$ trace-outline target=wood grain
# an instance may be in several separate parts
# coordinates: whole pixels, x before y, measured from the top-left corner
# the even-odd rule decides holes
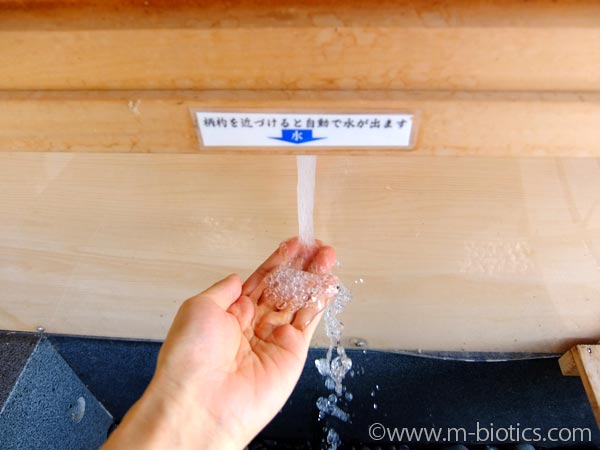
[[[344,315],[348,336],[364,337],[372,348],[501,351],[564,351],[577,342],[599,339],[600,307],[600,164],[596,158],[535,158],[327,156],[318,159],[315,227],[317,235],[337,248],[341,266],[337,271],[356,296]],[[287,156],[31,153],[1,153],[0,159],[0,328],[32,330],[41,325],[52,332],[162,339],[180,302],[233,270],[245,277],[282,240],[297,233],[295,210],[295,158]],[[314,344],[325,344],[322,332]]]
[[[600,345],[576,345],[561,357],[559,361],[563,375],[568,375],[572,376],[576,375],[580,376],[589,401],[598,424],[600,427]]]
[[[463,92],[283,92],[279,91],[251,92],[247,91],[199,92],[184,91],[152,92],[137,91],[85,92],[0,92],[0,151],[31,151],[175,153],[232,153],[257,154],[290,152],[290,148],[240,149],[218,150],[200,147],[191,112],[192,108],[216,110],[305,111],[355,112],[414,111],[421,115],[415,151],[401,151],[402,155],[521,156],[600,156],[600,93],[485,93]],[[397,149],[318,149],[311,152],[343,155],[354,154],[397,154]],[[302,148],[295,147],[293,152],[302,153]]]
[[[186,1],[42,1],[19,1],[3,0],[0,4],[0,89],[336,89],[509,90],[600,90],[600,49],[599,4],[591,0],[569,1],[449,1],[424,0],[418,1],[338,2],[332,1],[238,1],[230,2]]]
[[[246,276],[280,241],[296,233],[294,158],[280,151],[209,151],[199,146],[190,111],[194,108],[254,109],[340,112],[414,110],[421,114],[421,126],[414,152],[329,150],[319,161],[315,221],[318,236],[338,248],[341,278],[354,289],[355,299],[345,314],[348,336],[362,336],[372,348],[489,351],[563,351],[575,343],[599,338],[600,300],[600,77],[600,4],[593,1],[492,1],[382,0],[375,5],[364,1],[305,0],[211,2],[207,0],[0,0],[0,328],[32,330],[41,325],[51,332],[162,339],[180,302],[233,270]],[[322,332],[314,343],[325,343]]]

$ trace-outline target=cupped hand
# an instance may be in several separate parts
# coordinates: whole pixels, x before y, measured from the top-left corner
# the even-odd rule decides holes
[[[335,250],[318,242],[311,248],[303,247],[295,238],[284,242],[242,285],[238,275],[230,275],[200,294],[184,302],[177,314],[159,355],[156,373],[145,394],[126,416],[122,424],[113,434],[106,445],[105,450],[121,448],[133,449],[166,448],[241,449],[267,424],[282,407],[292,391],[302,371],[310,342],[326,303],[334,294],[336,281],[329,273],[335,261]],[[268,276],[282,266],[318,275],[334,285],[334,289],[319,292],[307,308],[281,308],[268,286]],[[147,428],[144,434],[135,433],[141,428]]]

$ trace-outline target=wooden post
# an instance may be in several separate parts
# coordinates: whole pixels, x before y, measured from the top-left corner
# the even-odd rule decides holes
[[[597,422],[600,428],[600,345],[576,345],[564,354],[559,360],[559,364],[563,375],[570,376],[580,376]]]

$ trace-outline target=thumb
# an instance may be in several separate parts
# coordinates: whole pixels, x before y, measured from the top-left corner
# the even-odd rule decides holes
[[[225,311],[240,297],[242,288],[241,280],[237,274],[232,274],[227,277],[217,282],[206,290],[198,295],[197,297],[202,299],[209,300],[221,307]]]

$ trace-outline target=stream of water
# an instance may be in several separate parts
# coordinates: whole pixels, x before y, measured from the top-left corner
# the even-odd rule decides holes
[[[329,341],[329,346],[325,357],[315,361],[316,368],[323,377],[328,394],[321,397],[317,400],[316,405],[319,411],[319,420],[325,419],[327,415],[347,423],[350,419],[350,414],[347,410],[348,405],[352,399],[352,394],[348,392],[343,384],[344,377],[351,370],[352,362],[341,343],[341,338],[344,326],[340,319],[339,315],[352,298],[351,292],[340,283],[335,297],[328,303],[324,317],[326,335]],[[317,156],[297,156],[297,202],[299,237],[301,244],[308,247],[314,245],[314,222],[313,215]],[[337,450],[341,443],[339,435],[331,425],[326,425],[325,432],[324,447],[328,450]]]
[[[313,155],[300,155],[296,157],[297,159],[297,206],[299,233],[298,235],[300,242],[303,246],[310,247],[314,245],[314,223],[313,219],[316,170],[316,165],[317,157]]]

